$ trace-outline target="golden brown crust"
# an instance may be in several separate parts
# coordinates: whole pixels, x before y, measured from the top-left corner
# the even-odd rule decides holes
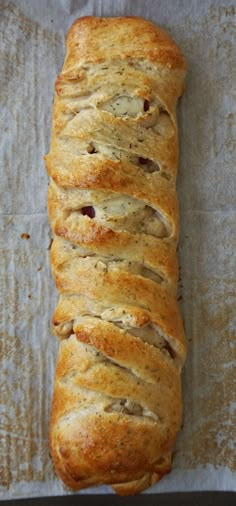
[[[184,58],[178,47],[165,31],[146,20],[136,17],[126,17],[98,18],[90,16],[79,18],[74,22],[69,31],[67,37],[67,43],[68,51],[64,66],[65,70],[73,68],[79,58],[80,63],[95,63],[103,61],[109,61],[112,59],[124,60],[128,58],[139,59],[144,59],[171,68],[181,68],[185,69],[186,63]]]
[[[109,355],[95,354],[93,347],[85,346],[86,336],[82,336],[78,330],[78,337],[72,336],[67,340],[63,340],[60,345],[56,377],[55,389],[57,393],[54,397],[51,424],[51,452],[60,474],[68,485],[73,488],[81,488],[88,481],[88,486],[93,483],[106,483],[111,484],[140,479],[144,474],[156,472],[160,457],[169,454],[173,444],[181,415],[181,391],[178,370],[166,359],[161,361],[158,352],[154,352],[158,357],[151,356],[150,346],[146,345],[147,352],[145,357],[140,354],[140,369],[136,370],[116,365],[123,363],[119,355],[115,363],[108,360]],[[112,409],[114,402],[126,399],[131,402],[132,409],[137,410],[137,414],[126,414],[126,405],[120,413]],[[128,355],[133,353],[132,345],[128,341],[126,350]],[[102,343],[108,334],[103,331]],[[93,341],[89,332],[89,342]],[[162,397],[162,403],[156,403]],[[121,354],[124,346],[120,345]],[[134,339],[133,346],[137,347]],[[150,369],[145,369],[146,364]]]
[[[50,448],[57,473],[68,486],[75,490],[99,484],[111,484],[119,495],[130,495],[140,492],[157,481],[170,470],[172,449],[180,426],[182,409],[180,373],[186,354],[184,331],[176,299],[178,268],[176,253],[179,229],[178,204],[175,187],[178,159],[178,144],[175,108],[177,100],[183,91],[186,63],[178,47],[165,32],[148,21],[134,17],[103,18],[85,17],[75,21],[67,35],[67,53],[62,71],[56,82],[51,149],[45,158],[47,170],[51,179],[48,195],[48,213],[54,237],[50,255],[52,271],[60,296],[53,318],[53,332],[61,339],[56,370],[50,429]]]

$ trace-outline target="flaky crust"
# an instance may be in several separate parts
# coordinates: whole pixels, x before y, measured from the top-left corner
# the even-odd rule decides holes
[[[182,412],[180,373],[186,354],[184,331],[176,299],[178,268],[176,253],[179,229],[178,204],[175,187],[178,158],[178,146],[175,104],[183,92],[186,64],[183,56],[177,46],[165,32],[148,21],[136,17],[116,18],[85,17],[75,21],[67,36],[67,52],[62,72],[56,81],[51,148],[45,159],[48,173],[51,179],[48,194],[48,213],[54,237],[50,255],[52,271],[60,296],[53,318],[54,333],[61,339],[56,370],[50,429],[51,453],[57,473],[69,487],[76,490],[94,485],[109,484],[121,495],[138,493],[159,480],[171,468],[171,454],[180,425]]]

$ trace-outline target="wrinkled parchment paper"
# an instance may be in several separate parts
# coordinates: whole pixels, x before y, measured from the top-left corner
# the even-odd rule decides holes
[[[181,210],[181,231],[179,254],[181,266],[179,288],[179,295],[188,341],[188,357],[183,376],[184,404],[184,425],[178,438],[173,464],[173,471],[150,491],[236,490],[235,414],[236,406],[235,370],[236,288],[236,216],[235,103],[233,93],[236,85],[235,38],[235,8],[230,1],[198,1],[192,0],[128,1],[18,0],[0,1],[0,56],[1,147],[0,250],[1,276],[0,405],[0,498],[68,494],[55,476],[49,454],[48,427],[57,341],[51,335],[50,320],[58,297],[50,274],[48,251],[51,236],[46,215],[47,178],[42,157],[49,148],[54,79],[62,67],[65,52],[64,35],[76,17],[94,13],[98,15],[141,15],[161,25],[173,36],[187,57],[189,67],[186,93],[179,107],[180,157],[178,188]],[[109,487],[93,489],[92,493],[111,492]]]

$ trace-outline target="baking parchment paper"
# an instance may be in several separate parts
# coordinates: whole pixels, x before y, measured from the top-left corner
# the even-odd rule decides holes
[[[175,450],[172,472],[150,490],[151,492],[209,490],[236,490],[235,414],[236,406],[235,367],[236,302],[235,295],[236,250],[235,91],[236,87],[235,36],[235,8],[230,1],[161,0],[157,1],[106,1],[28,0],[0,1],[0,39],[1,169],[0,262],[1,266],[0,415],[0,498],[68,494],[55,476],[49,454],[48,432],[53,376],[57,347],[56,339],[51,336],[50,321],[57,298],[49,267],[48,250],[51,236],[46,215],[47,178],[42,157],[49,149],[54,80],[61,69],[65,53],[64,36],[73,20],[82,15],[137,15],[145,17],[164,27],[179,44],[188,61],[187,89],[179,108],[180,158],[178,185],[181,215],[179,299],[185,324],[188,346],[188,357],[183,374],[184,408],[184,422]],[[111,493],[110,487],[100,487],[82,493]]]

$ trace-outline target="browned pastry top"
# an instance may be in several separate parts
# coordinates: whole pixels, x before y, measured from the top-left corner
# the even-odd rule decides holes
[[[67,70],[77,65],[79,59],[79,64],[88,63],[100,63],[104,61],[109,61],[117,59],[122,61],[131,58],[150,61],[171,68],[175,68],[186,69],[186,62],[181,52],[178,47],[165,31],[146,20],[135,17],[121,17],[101,18],[90,16],[78,18],[72,25],[67,35],[67,47],[68,49],[63,70]]]
[[[54,236],[51,252],[51,267],[60,296],[53,318],[54,333],[61,338],[56,372],[50,432],[51,452],[57,472],[67,485],[75,489],[108,483],[120,494],[134,494],[156,482],[170,469],[171,454],[180,425],[182,409],[180,373],[186,354],[184,331],[176,299],[178,268],[176,253],[179,229],[178,203],[175,188],[178,158],[178,144],[176,118],[176,102],[183,92],[186,66],[185,59],[176,45],[165,32],[148,21],[135,17],[100,18],[87,17],[76,20],[68,32],[66,57],[62,72],[56,82],[51,149],[46,158],[47,171],[51,178],[48,196],[49,217]]]

